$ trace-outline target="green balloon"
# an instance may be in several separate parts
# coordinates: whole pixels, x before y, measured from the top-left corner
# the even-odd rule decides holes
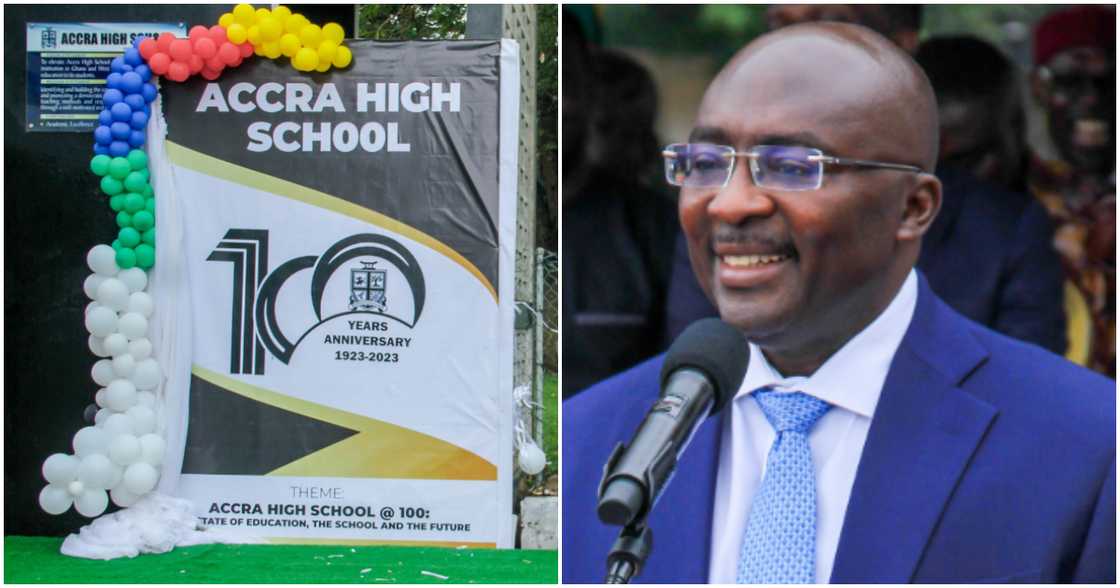
[[[155,211],[155,203],[154,198],[150,198],[145,201],[144,209],[154,215]]]
[[[132,248],[123,247],[116,251],[116,261],[118,266],[123,269],[128,269],[136,266],[137,261],[137,257],[136,253]]]
[[[134,214],[144,209],[145,200],[143,196],[134,192],[130,192],[124,196],[124,210],[130,214]]]
[[[150,184],[146,184],[144,189],[143,194],[146,198],[154,198],[154,192]]]
[[[137,246],[141,241],[141,235],[137,230],[131,227],[126,227],[121,229],[120,229],[118,237],[121,244],[126,247],[133,248]]]
[[[128,191],[142,194],[147,183],[147,181],[140,172],[133,171],[127,175],[124,181],[124,186]]]
[[[101,190],[107,195],[112,196],[121,193],[124,188],[122,182],[109,175],[106,175],[101,179],[100,184]]]
[[[138,266],[144,269],[149,269],[154,265],[155,257],[155,252],[153,246],[146,244],[141,244],[135,247],[135,253]]]
[[[130,165],[131,169],[135,171],[146,170],[149,161],[145,151],[138,149],[134,149],[129,152],[126,158]]]
[[[115,239],[112,243],[111,245],[114,250],[114,251],[118,251],[124,246],[120,243],[119,239]]]
[[[143,232],[142,237],[142,242],[154,246],[156,238],[156,231],[154,227]]]
[[[110,162],[108,167],[109,173],[111,176],[119,180],[124,180],[127,175],[132,171],[130,166],[128,160],[123,157],[114,157]]]
[[[150,178],[150,171],[146,168],[139,170],[138,169],[138,173],[141,173],[144,177],[146,181],[151,179]]]
[[[93,157],[90,162],[90,168],[93,173],[99,176],[104,176],[108,173],[109,165],[111,159],[108,155],[100,154]]]
[[[116,220],[118,227],[122,228],[132,226],[133,222],[132,215],[127,212],[122,210],[117,215]]]
[[[140,231],[146,231],[154,226],[154,216],[149,211],[141,210],[133,215],[132,220],[132,226]]]
[[[118,212],[124,209],[124,204],[125,198],[122,194],[118,194],[111,197],[109,203],[110,207],[114,212]]]

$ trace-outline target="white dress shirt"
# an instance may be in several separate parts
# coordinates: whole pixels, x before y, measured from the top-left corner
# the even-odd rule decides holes
[[[723,416],[722,440],[712,525],[712,547],[708,579],[712,583],[735,583],[744,533],[753,498],[761,483],[769,450],[776,435],[751,393],[766,385],[789,391],[800,391],[829,403],[834,407],[816,423],[809,436],[817,492],[816,582],[827,583],[830,577],[846,510],[861,454],[891,361],[912,319],[917,297],[917,277],[912,269],[895,298],[877,318],[834,354],[810,377],[784,377],[773,368],[755,343],[749,345],[751,357],[743,383]]]

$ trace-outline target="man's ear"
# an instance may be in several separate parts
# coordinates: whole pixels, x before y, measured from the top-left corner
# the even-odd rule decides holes
[[[904,241],[920,241],[933,222],[941,206],[942,200],[942,186],[940,180],[931,173],[922,173],[916,175],[916,180],[905,197],[902,213],[902,218],[897,234],[898,239]]]

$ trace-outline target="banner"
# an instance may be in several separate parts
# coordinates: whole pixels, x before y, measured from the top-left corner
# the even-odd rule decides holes
[[[160,244],[157,277],[164,293],[190,291],[176,301],[179,319],[164,336],[177,342],[166,390],[178,418],[169,418],[169,447],[182,446],[182,458],[166,464],[161,489],[193,500],[204,523],[250,541],[386,543],[512,547],[512,359],[518,86],[517,47],[512,41],[374,43],[352,42],[353,65],[345,71],[304,74],[279,61],[255,60],[213,82],[197,78],[183,84],[165,84],[161,92],[162,126],[150,132]]]

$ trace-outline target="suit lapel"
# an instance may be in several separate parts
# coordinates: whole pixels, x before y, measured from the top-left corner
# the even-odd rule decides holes
[[[986,359],[986,352],[966,330],[966,324],[935,298],[922,277],[914,317],[892,363],[869,432],[846,513],[831,579],[832,583],[903,583],[911,581],[930,537],[956,485],[996,414],[995,408],[963,391],[957,386]]]
[[[648,522],[653,534],[653,550],[645,568],[637,579],[642,583],[706,583],[708,576],[713,506],[720,440],[720,417],[708,418],[697,432],[680,462],[672,480],[653,510]]]

